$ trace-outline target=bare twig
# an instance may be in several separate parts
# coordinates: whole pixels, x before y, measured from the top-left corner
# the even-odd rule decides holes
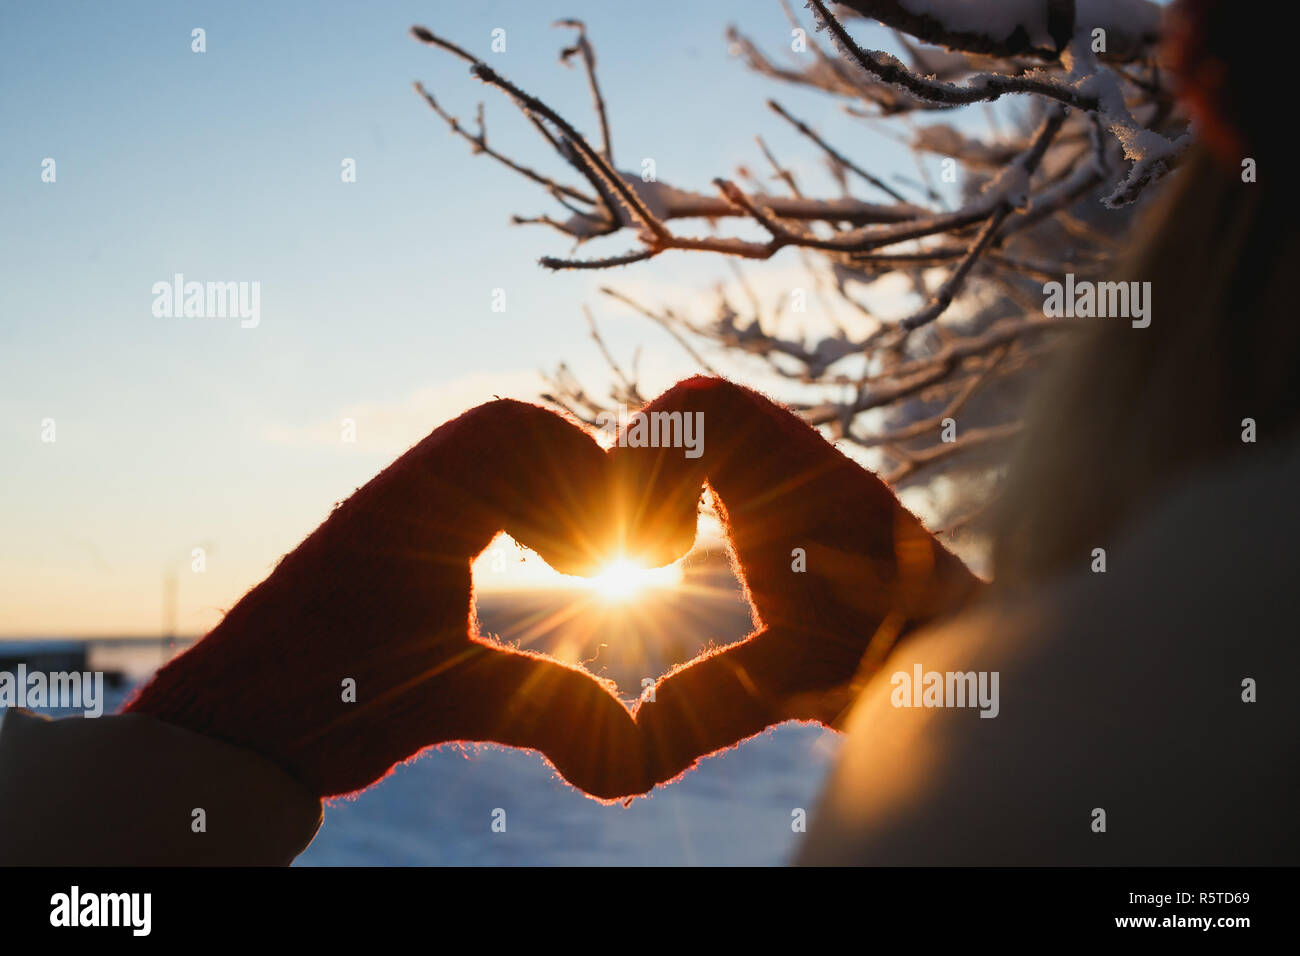
[[[567,185],[490,147],[479,107],[477,132],[461,125],[420,84],[415,88],[454,135],[545,190],[566,213],[514,217],[565,234],[577,245],[630,230],[637,247],[616,255],[541,257],[549,269],[607,269],[649,261],[669,251],[721,254],[737,282],[719,290],[717,310],[701,320],[604,288],[600,290],[665,329],[699,370],[718,374],[703,354],[739,355],[795,393],[786,402],[811,424],[888,458],[887,480],[911,479],[932,466],[951,466],[961,452],[1006,441],[1020,428],[1004,399],[1077,323],[1041,317],[1040,285],[1069,271],[1093,276],[1110,264],[1120,220],[1105,219],[1099,198],[1113,205],[1134,201],[1175,164],[1183,144],[1171,94],[1153,64],[1155,8],[1141,1],[1090,8],[1089,23],[1075,25],[1073,0],[1042,0],[1048,31],[1021,22],[1007,35],[946,24],[942,6],[916,8],[905,0],[838,0],[834,15],[827,0],[809,0],[813,21],[832,43],[809,42],[791,68],[774,62],[734,27],[727,32],[734,50],[758,73],[837,97],[845,112],[909,148],[920,179],[878,173],[771,98],[769,107],[826,158],[832,187],[826,197],[778,158],[762,135],[755,139],[771,175],[745,168],[699,192],[620,171],[614,163],[610,119],[597,75],[595,46],[580,19],[556,23],[577,32],[559,54],[564,65],[583,64],[599,129],[599,146],[540,98],[506,80],[483,60],[418,26],[412,35],[469,63],[472,75],[503,92],[581,181]],[[789,308],[791,289],[763,290],[736,263],[768,260],[787,248],[795,249],[820,309],[810,332]],[[547,376],[547,399],[591,423],[608,407],[562,364]],[[630,368],[616,361],[589,309],[583,309],[591,334],[609,370],[610,400],[642,404],[635,356]],[[840,21],[850,10],[893,27],[906,61],[862,47]],[[879,308],[872,284],[889,275],[902,277],[923,303],[899,317],[893,286]],[[965,124],[913,120],[983,103],[991,134],[982,136]],[[959,440],[915,447],[961,410],[965,419]],[[949,189],[929,174],[935,156],[957,164],[962,177]],[[1081,39],[1095,26],[1106,28],[1109,52],[1096,56]],[[863,202],[851,192],[852,176],[883,193],[888,202]],[[886,430],[863,429],[873,410],[885,410]],[[750,221],[761,233],[726,234],[737,219]],[[792,26],[801,26],[788,0],[779,0]],[[706,223],[696,234],[681,219]],[[848,311],[836,314],[827,291]],[[946,270],[936,285],[929,269]]]
[[[606,162],[612,167],[614,163],[611,138],[604,99],[597,79],[595,53],[588,40],[584,22],[576,19],[564,19],[556,22],[555,26],[573,28],[577,30],[577,37],[574,45],[563,50],[560,55],[561,62],[568,65],[572,56],[580,55],[584,63],[595,110],[599,120],[602,136],[602,152]]]

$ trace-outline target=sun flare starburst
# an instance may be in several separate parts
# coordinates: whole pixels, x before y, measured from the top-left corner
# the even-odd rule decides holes
[[[588,585],[593,593],[601,599],[611,603],[624,603],[641,597],[648,591],[659,588],[671,587],[680,584],[682,577],[681,568],[676,565],[660,568],[646,568],[632,559],[619,559],[606,566],[598,575],[588,579]]]

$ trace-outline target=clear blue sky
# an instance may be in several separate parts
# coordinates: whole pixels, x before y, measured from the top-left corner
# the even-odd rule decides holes
[[[158,632],[162,572],[180,569],[180,630],[202,632],[345,496],[446,416],[498,393],[530,397],[541,384],[534,371],[566,359],[600,386],[604,368],[587,337],[580,304],[592,303],[622,356],[641,343],[650,385],[663,385],[692,368],[660,331],[597,299],[593,288],[610,280],[680,306],[727,271],[718,259],[676,255],[616,275],[548,274],[535,265],[538,255],[568,252],[563,236],[507,224],[510,213],[558,212],[543,193],[451,138],[409,87],[418,78],[466,121],[483,98],[493,145],[556,173],[562,168],[504,98],[470,78],[464,64],[408,38],[408,26],[419,22],[488,57],[502,73],[546,98],[594,134],[584,77],[555,62],[568,33],[550,25],[567,15],[586,19],[597,48],[621,166],[654,157],[660,179],[699,190],[741,161],[761,169],[756,131],[806,173],[816,158],[763,104],[774,93],[852,150],[897,165],[899,150],[838,113],[834,102],[755,77],[726,54],[725,25],[736,21],[775,54],[789,48],[790,29],[776,1],[426,3],[10,3],[0,10],[0,582],[0,635]],[[261,324],[244,330],[235,319],[155,318],[151,286],[179,272],[191,279],[261,282]],[[189,573],[191,548],[209,549],[205,575]],[[338,442],[338,422],[356,418],[357,443]],[[491,30],[507,29],[507,52],[489,55]],[[358,183],[340,182],[342,158],[356,158]],[[507,312],[490,310],[491,289],[507,289]],[[206,29],[207,53],[190,52],[194,27]],[[57,162],[57,183],[40,181],[44,158]],[[46,418],[56,421],[56,442],[40,441]]]

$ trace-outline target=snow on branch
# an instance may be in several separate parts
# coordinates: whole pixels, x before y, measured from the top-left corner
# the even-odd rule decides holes
[[[755,140],[771,174],[762,178],[746,166],[695,189],[620,169],[615,163],[616,104],[607,103],[598,77],[596,46],[581,20],[561,19],[554,25],[572,32],[559,61],[584,73],[599,138],[592,141],[567,117],[472,53],[420,25],[410,29],[415,39],[469,63],[471,75],[509,99],[567,171],[563,180],[490,144],[480,103],[472,126],[464,124],[418,82],[415,91],[454,137],[543,190],[563,213],[514,216],[514,224],[543,226],[571,241],[569,253],[539,259],[548,270],[600,270],[632,266],[673,251],[715,254],[731,268],[741,296],[720,286],[716,311],[704,319],[602,287],[604,299],[654,322],[700,371],[765,376],[793,390],[786,401],[810,423],[882,460],[889,480],[902,482],[988,454],[1018,433],[1018,414],[1010,397],[1074,323],[1041,315],[1041,285],[1068,272],[1100,274],[1110,262],[1128,214],[1110,210],[1139,203],[1149,187],[1175,167],[1189,137],[1155,61],[1162,9],[1144,0],[806,0],[815,29],[805,33],[788,0],[778,2],[806,45],[789,63],[767,54],[751,35],[733,26],[725,34],[733,54],[756,75],[830,97],[855,123],[905,125],[901,141],[915,159],[916,175],[887,174],[771,97],[766,105],[825,165],[838,192],[806,190],[760,135]],[[589,422],[614,405],[643,403],[636,362],[619,362],[584,305],[589,333],[611,376],[604,395],[585,388],[565,363],[547,375],[547,399]],[[819,305],[811,327],[792,328],[794,289],[770,306],[738,263],[768,261],[789,249]],[[891,30],[897,54],[864,46],[846,26],[871,20]],[[910,291],[905,307],[882,315],[870,294],[887,280]],[[932,121],[979,104],[989,123],[983,136],[968,123]],[[929,173],[936,159],[962,170],[952,189],[939,189]],[[938,432],[960,412],[967,427],[958,441],[941,440]],[[612,243],[625,240],[605,254],[578,255],[588,243]]]
[[[1160,6],[1147,0],[929,0],[836,0],[838,6],[941,47],[988,56],[1056,59],[1073,37],[1100,29],[1106,33],[1111,56],[1129,61],[1149,54],[1158,37],[1161,15]]]

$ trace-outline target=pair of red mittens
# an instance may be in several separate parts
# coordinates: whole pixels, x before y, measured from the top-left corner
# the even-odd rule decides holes
[[[689,458],[683,447],[617,447],[604,452],[586,431],[553,412],[518,401],[492,401],[440,427],[347,500],[203,639],[160,671],[125,707],[261,753],[323,797],[361,790],[424,748],[449,741],[488,741],[538,750],[574,785],[601,799],[639,794],[680,773],[702,756],[791,718],[835,723],[877,661],[873,655],[911,628],[962,605],[979,586],[978,580],[922,527],[881,481],[845,457],[797,417],[748,389],[711,377],[677,384],[643,411],[703,416],[701,455]],[[759,628],[750,638],[671,673],[634,717],[608,684],[575,667],[489,642],[474,633],[470,563],[502,529],[565,573],[592,573],[618,550],[664,564],[688,552],[694,540],[698,499],[706,479],[720,505]]]

